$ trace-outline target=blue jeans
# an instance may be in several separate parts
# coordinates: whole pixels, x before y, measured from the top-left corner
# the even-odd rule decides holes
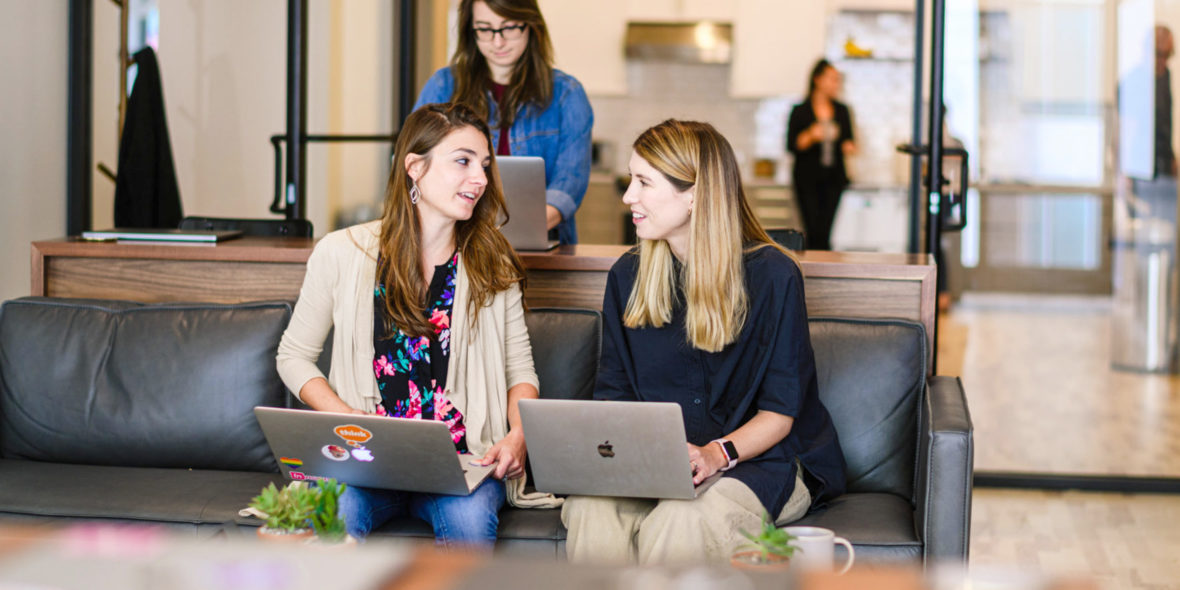
[[[497,538],[498,512],[505,502],[506,494],[503,482],[492,478],[485,479],[469,496],[457,496],[378,489],[349,486],[340,498],[338,512],[346,521],[348,533],[359,539],[366,537],[371,531],[398,516],[411,515],[431,524],[438,544],[448,548],[458,546],[491,548]]]

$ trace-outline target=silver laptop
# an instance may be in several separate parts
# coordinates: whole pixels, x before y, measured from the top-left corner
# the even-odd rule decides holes
[[[491,472],[495,465],[479,466],[470,463],[477,458],[457,454],[446,424],[438,421],[407,419],[264,407],[253,408],[272,452],[284,475],[293,480],[316,480],[332,478],[351,485],[373,488],[458,495],[469,495]]]
[[[535,486],[538,491],[565,494],[672,499],[692,499],[721,477],[719,472],[695,487],[692,479],[681,408],[675,403],[526,399],[519,402],[524,435],[527,442]]]
[[[519,156],[501,156],[496,158],[509,216],[508,223],[500,227],[501,231],[515,249],[527,251],[544,251],[557,246],[559,242],[549,240],[546,224],[546,191],[545,162],[541,157]]]
[[[239,237],[244,233],[240,230],[207,230],[116,228],[107,230],[82,232],[81,239],[89,241],[142,241],[165,242],[214,243]]]

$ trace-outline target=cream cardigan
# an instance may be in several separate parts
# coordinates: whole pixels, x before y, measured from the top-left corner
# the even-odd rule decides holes
[[[305,278],[291,321],[280,342],[277,355],[277,369],[285,385],[297,395],[308,380],[325,375],[315,366],[329,330],[334,327],[331,366],[327,381],[340,398],[351,407],[373,412],[380,401],[373,365],[374,295],[380,224],[379,220],[332,232],[318,242],[308,260]],[[464,417],[467,445],[472,455],[481,456],[507,434],[507,390],[522,382],[538,386],[527,329],[524,321],[521,290],[518,285],[496,294],[490,303],[481,309],[474,326],[467,320],[470,288],[461,257],[456,272],[456,288],[451,325],[451,354],[445,392]],[[548,494],[524,493],[525,477],[505,481],[508,500],[514,507],[558,507],[562,501]]]

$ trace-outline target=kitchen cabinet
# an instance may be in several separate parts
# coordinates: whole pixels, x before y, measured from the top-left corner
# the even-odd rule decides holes
[[[833,4],[833,10],[854,10],[877,11],[914,11],[916,4],[915,0],[830,0],[830,4]]]
[[[630,207],[623,203],[615,185],[614,177],[608,174],[594,173],[591,177],[586,193],[576,216],[580,244],[625,244],[625,224],[630,223]]]
[[[590,95],[624,95],[627,91],[624,45],[629,0],[595,0],[591,2],[571,2],[567,0],[540,0],[539,4],[546,21],[554,47],[556,67],[577,78]]]
[[[809,71],[815,61],[823,55],[829,0],[809,0],[805,2],[784,2],[780,0],[740,0],[734,3],[734,46],[730,90],[731,96],[738,98],[757,98],[771,96],[785,96],[797,98],[805,94]]]
[[[712,0],[596,0],[592,2],[570,2],[566,0],[539,0],[555,47],[557,67],[578,78],[591,95],[623,95],[628,93],[624,41],[627,21],[681,21],[714,20],[731,22],[735,30],[730,92],[732,96],[740,98],[779,96],[799,97],[805,92],[807,75],[815,60],[823,55],[829,5],[836,0],[809,0],[805,2],[784,2],[780,0],[737,0],[729,3]]]
[[[707,20],[730,21],[734,18],[736,5],[741,2],[710,0],[629,0],[627,4],[627,19],[634,21],[662,22],[681,21],[692,21]]]

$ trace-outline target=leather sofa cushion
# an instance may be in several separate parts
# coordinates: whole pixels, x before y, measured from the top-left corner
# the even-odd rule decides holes
[[[830,502],[826,507],[786,526],[816,526],[832,530],[838,535],[846,538],[855,546],[857,563],[921,561],[923,554],[923,543],[918,539],[914,524],[913,510],[908,501],[892,494],[874,493],[854,493],[841,496]],[[837,546],[837,563],[843,563],[845,552],[842,546]]]
[[[237,513],[270,482],[283,485],[282,477],[276,473],[99,466],[0,459],[0,512],[17,515],[31,515],[47,517],[102,518],[170,523],[219,524],[238,520]]]
[[[920,400],[925,383],[927,349],[924,331],[921,324],[892,320],[812,318],[809,324],[813,348],[815,352],[820,397],[833,419],[846,461],[847,490],[851,493],[891,493],[902,498],[912,498]]]
[[[551,399],[592,399],[601,347],[601,315],[598,311],[575,309],[539,309],[529,310],[525,315],[539,381],[541,397]]]
[[[196,304],[139,305],[126,302],[37,298],[24,298],[5,302],[0,313],[0,457],[79,464],[268,471],[278,471],[251,410],[255,405],[284,406],[284,392],[275,368],[275,349],[292,312],[289,303],[265,302],[232,305]]]

